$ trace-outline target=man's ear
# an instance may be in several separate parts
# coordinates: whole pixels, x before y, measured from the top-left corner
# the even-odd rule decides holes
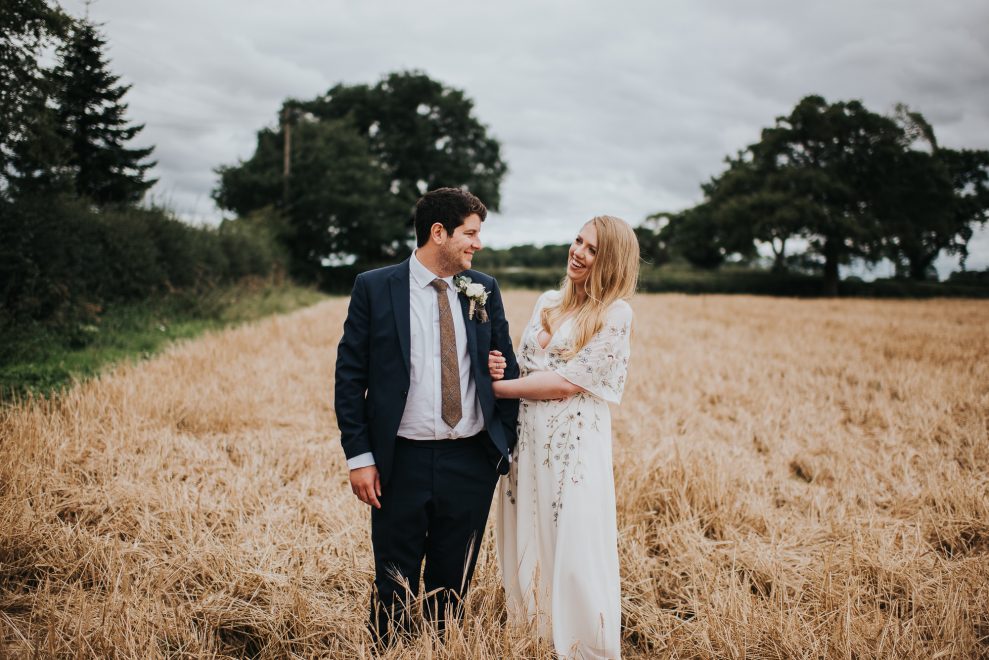
[[[446,240],[448,236],[447,232],[442,223],[436,222],[431,225],[430,230],[430,236],[432,240],[438,244],[443,244]]]

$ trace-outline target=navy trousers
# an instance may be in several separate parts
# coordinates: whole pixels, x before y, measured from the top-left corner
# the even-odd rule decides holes
[[[465,595],[474,570],[498,474],[490,459],[489,438],[483,430],[478,436],[454,440],[416,441],[397,438],[392,474],[380,497],[381,509],[371,508],[372,541],[375,564],[375,587],[371,600],[370,628],[378,640],[388,640],[390,630],[410,631],[417,623],[417,617],[411,608],[419,592],[421,571],[427,596],[424,602],[426,616],[443,628],[447,608],[458,617],[462,615],[461,600]]]

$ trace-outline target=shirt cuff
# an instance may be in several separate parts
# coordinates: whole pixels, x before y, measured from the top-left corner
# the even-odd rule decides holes
[[[348,469],[352,470],[375,465],[373,453],[367,452],[348,459],[347,460]]]

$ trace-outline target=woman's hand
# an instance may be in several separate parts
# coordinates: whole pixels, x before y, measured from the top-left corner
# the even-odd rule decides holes
[[[496,350],[489,351],[488,368],[492,381],[497,381],[503,379],[507,361],[501,352]]]

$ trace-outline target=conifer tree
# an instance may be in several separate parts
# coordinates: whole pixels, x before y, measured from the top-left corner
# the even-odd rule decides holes
[[[76,21],[68,38],[59,50],[59,63],[54,72],[57,100],[59,128],[68,150],[68,167],[73,174],[76,192],[100,205],[137,202],[156,180],[145,178],[145,172],[156,164],[145,160],[154,148],[130,148],[126,145],[143,129],[144,125],[129,125],[125,115],[128,106],[122,99],[131,87],[120,83],[119,77],[111,72],[105,52],[106,41],[95,24],[87,18]]]

